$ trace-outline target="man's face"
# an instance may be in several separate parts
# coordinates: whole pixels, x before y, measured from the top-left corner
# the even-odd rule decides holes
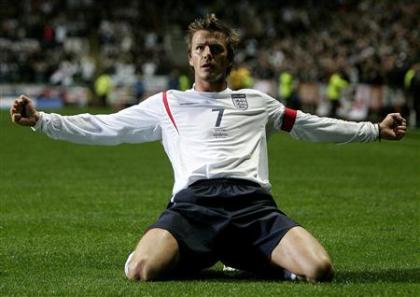
[[[193,36],[191,46],[191,50],[189,54],[189,64],[194,68],[195,76],[195,81],[202,80],[209,83],[215,83],[225,81],[227,74],[227,69],[229,66],[228,53],[225,38],[222,32],[211,32],[203,30],[199,30]]]

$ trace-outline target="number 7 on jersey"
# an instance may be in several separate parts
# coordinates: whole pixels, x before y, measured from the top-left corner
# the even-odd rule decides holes
[[[221,122],[224,111],[224,108],[215,108],[211,110],[214,111],[218,111],[218,114],[217,119],[215,125],[215,127],[220,127]]]

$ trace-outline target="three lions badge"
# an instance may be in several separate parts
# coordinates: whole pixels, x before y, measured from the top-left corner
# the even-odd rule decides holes
[[[246,94],[231,94],[232,101],[233,103],[236,108],[241,110],[245,110],[248,108],[248,104],[246,96]]]

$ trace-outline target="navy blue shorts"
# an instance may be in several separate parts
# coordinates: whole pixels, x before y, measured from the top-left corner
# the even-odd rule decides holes
[[[250,272],[260,273],[266,271],[269,266],[271,253],[289,229],[298,225],[277,208],[276,204],[271,195],[257,184],[246,180],[230,179],[212,179],[198,181],[176,194],[156,223],[149,228],[161,228],[170,232],[177,240],[180,250],[180,261],[177,271],[194,272],[210,267],[218,261],[222,261],[226,265]]]

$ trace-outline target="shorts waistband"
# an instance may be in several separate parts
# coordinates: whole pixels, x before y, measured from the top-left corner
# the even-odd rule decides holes
[[[214,178],[210,179],[202,179],[195,182],[188,186],[191,187],[200,186],[204,186],[218,184],[227,184],[251,186],[260,188],[261,187],[258,183],[248,180],[244,179],[230,178]]]

